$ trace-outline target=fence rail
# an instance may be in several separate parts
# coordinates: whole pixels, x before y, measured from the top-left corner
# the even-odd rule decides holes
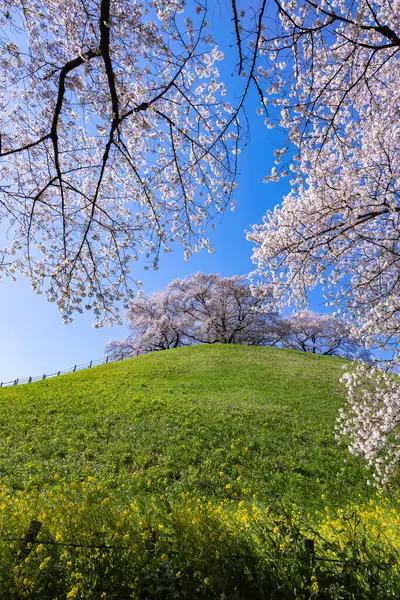
[[[28,555],[32,546],[39,545],[46,545],[60,547],[112,550],[131,550],[133,545],[111,545],[99,542],[100,543],[59,542],[53,539],[38,539],[38,535],[42,527],[42,522],[36,520],[32,520],[25,535],[20,537],[4,535],[0,535],[0,541],[9,542],[20,542],[20,547],[19,558],[21,558],[21,554]],[[303,538],[303,547],[306,553],[313,561],[322,562],[332,562],[339,563],[343,565],[350,565],[354,567],[356,565],[369,567],[365,560],[351,556],[347,558],[333,558],[315,555],[315,540],[311,538]],[[276,563],[278,559],[270,556],[261,554],[242,553],[225,555],[228,558],[251,558],[255,559],[260,558]],[[384,563],[376,563],[377,568],[390,568],[390,564],[386,562]],[[178,554],[178,551],[174,551],[170,549],[169,552],[170,555]]]
[[[81,364],[77,364],[68,369],[60,370],[53,373],[44,374],[35,376],[31,376],[23,378],[19,378],[5,382],[0,381],[0,387],[10,387],[18,385],[27,384],[56,377],[58,376],[76,372],[97,366],[119,361],[129,357],[121,353],[121,356],[106,356],[102,359],[92,360],[86,363]]]

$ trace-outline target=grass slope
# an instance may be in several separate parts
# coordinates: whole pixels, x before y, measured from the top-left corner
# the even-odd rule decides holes
[[[357,461],[337,445],[333,432],[337,411],[342,402],[340,382],[343,360],[272,348],[214,345],[192,347],[157,353],[29,385],[0,390],[0,472],[3,482],[15,490],[95,477],[127,496],[147,493],[177,495],[185,491],[212,499],[228,498],[244,500],[254,497],[269,505],[295,503],[308,509],[319,508],[328,503],[341,505],[372,494],[366,484],[366,475]]]

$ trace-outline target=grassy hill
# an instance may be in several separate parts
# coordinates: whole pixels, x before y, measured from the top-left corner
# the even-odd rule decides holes
[[[0,390],[0,471],[3,482],[15,490],[95,477],[111,488],[125,491],[128,496],[147,492],[174,495],[185,491],[212,498],[230,497],[239,500],[254,497],[269,505],[294,502],[306,508],[315,508],[327,503],[340,505],[370,493],[362,467],[334,439],[335,418],[342,399],[339,381],[344,360],[279,349],[236,346],[212,345],[191,347],[152,354],[33,384]]]
[[[271,348],[212,345],[192,347],[161,352],[28,385],[0,390],[0,596],[12,600],[249,600],[397,600],[400,596],[400,517],[395,496],[376,497],[359,462],[334,440],[335,417],[343,399],[339,382],[343,360]],[[26,544],[26,532],[33,521],[41,526],[36,542]]]

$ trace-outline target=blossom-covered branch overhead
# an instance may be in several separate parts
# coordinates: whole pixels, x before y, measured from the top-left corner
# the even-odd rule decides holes
[[[50,301],[57,301],[67,323],[76,309],[93,308],[99,323],[119,320],[116,303],[127,299],[136,285],[130,279],[130,263],[143,253],[155,267],[161,249],[168,251],[176,240],[183,243],[187,254],[210,245],[204,231],[206,222],[229,205],[234,187],[239,134],[238,107],[232,109],[226,99],[225,85],[220,81],[217,63],[224,57],[207,30],[205,6],[191,16],[183,15],[184,3],[179,0],[141,4],[125,0],[71,0],[67,2],[3,0],[0,14],[1,34],[0,157],[1,161],[0,220],[10,222],[14,240],[0,252],[0,273],[15,277],[19,272],[31,278],[35,291],[45,290]]]

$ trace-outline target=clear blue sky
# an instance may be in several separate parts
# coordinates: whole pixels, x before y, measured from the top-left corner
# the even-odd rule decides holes
[[[92,328],[93,318],[91,314],[77,315],[71,325],[64,325],[56,305],[46,301],[45,297],[36,295],[31,291],[29,281],[20,279],[16,284],[6,280],[0,281],[0,329],[1,335],[0,358],[0,381],[52,372],[102,357],[105,344],[112,338],[122,338],[128,333],[125,326],[106,327],[101,329]],[[255,115],[256,101],[249,103],[249,113],[251,139],[249,144],[242,152],[239,158],[239,186],[236,194],[237,208],[235,212],[227,212],[216,224],[218,228],[211,232],[215,253],[209,254],[205,251],[194,256],[188,261],[183,260],[183,251],[179,248],[161,257],[160,267],[157,272],[145,271],[142,265],[135,264],[135,277],[143,281],[146,294],[165,287],[170,280],[198,271],[217,272],[224,275],[247,274],[253,267],[251,260],[251,244],[246,241],[245,232],[252,223],[259,223],[266,211],[281,201],[282,197],[287,190],[288,182],[263,184],[262,179],[270,170],[273,165],[272,153],[278,142],[277,134],[263,125],[263,118]],[[213,33],[227,55],[233,38],[221,32],[221,17],[215,15],[216,29]],[[223,77],[228,87],[233,80],[230,75],[235,57],[232,49],[231,60],[220,64]],[[313,308],[318,308],[320,301],[315,299]]]

